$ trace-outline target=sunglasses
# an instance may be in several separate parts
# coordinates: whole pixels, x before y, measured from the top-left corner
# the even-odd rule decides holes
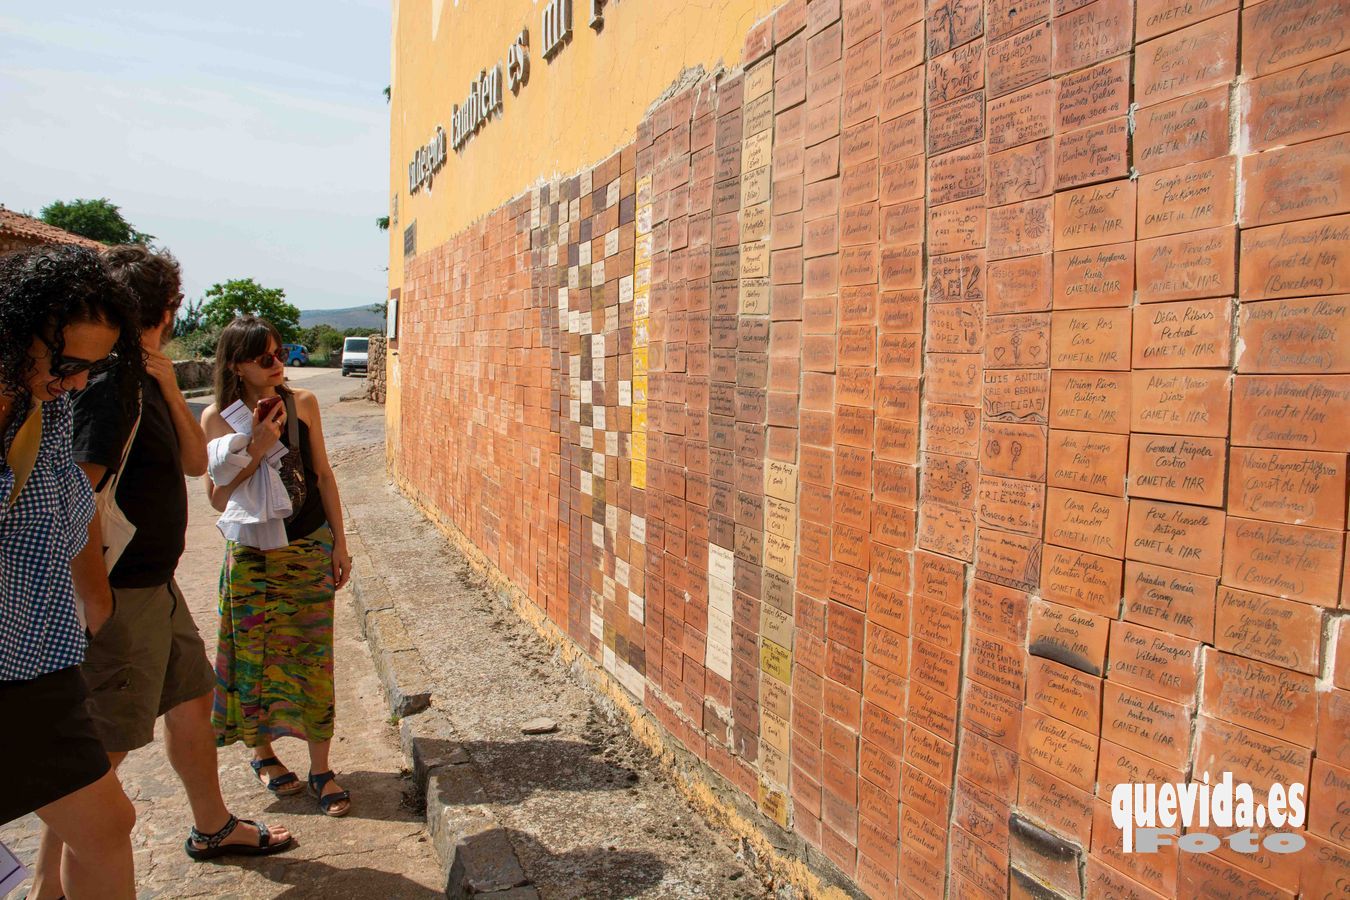
[[[51,374],[58,379],[64,379],[73,377],[87,371],[91,374],[99,374],[115,368],[119,361],[116,355],[112,354],[99,360],[87,360],[76,357],[69,357],[56,353],[52,354],[50,368]]]
[[[284,363],[284,356],[281,350],[265,353],[251,360],[243,360],[255,362],[260,368],[269,369],[275,365]]]

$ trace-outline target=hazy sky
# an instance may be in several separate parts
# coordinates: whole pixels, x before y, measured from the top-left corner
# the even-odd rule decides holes
[[[239,0],[226,4],[156,0],[111,4],[104,0],[50,0],[0,15],[0,205],[34,214],[55,199],[109,197],[136,228],[153,234],[182,261],[189,298],[218,281],[246,277],[286,290],[288,299],[302,309],[347,307],[382,301],[386,291],[387,239],[374,223],[388,208],[388,109],[382,93],[389,80],[389,0]]]

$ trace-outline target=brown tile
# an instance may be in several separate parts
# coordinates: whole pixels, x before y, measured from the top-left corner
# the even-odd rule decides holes
[[[959,98],[984,87],[984,73],[985,65],[984,40],[977,40],[929,60],[927,68],[927,103],[931,106],[939,105]]]
[[[988,52],[989,64],[988,94],[993,98],[1034,83],[1048,79],[1050,75],[1052,59],[1052,30],[1049,22],[1033,27],[990,45]]]
[[[1129,524],[1125,557],[1133,560],[1172,567],[1207,575],[1219,575],[1222,549],[1225,542],[1223,513],[1209,508],[1132,498],[1129,505]]]
[[[1106,494],[1119,497],[1124,496],[1128,437],[1123,434],[1101,434],[1053,429],[1049,432],[1048,453],[1048,484],[1052,487]]]
[[[1107,676],[1110,681],[1138,689],[1186,705],[1194,702],[1199,681],[1200,642],[1127,622],[1112,622],[1108,652],[1110,663]]]
[[[1133,29],[1133,3],[1129,0],[1097,0],[1054,20],[1054,74],[1060,74],[1094,64],[1124,51],[1130,46]]]
[[[1055,488],[1049,488],[1046,497],[1045,537],[1047,541],[1060,546],[1117,558],[1124,556],[1126,527],[1126,501],[1122,498]]]
[[[1136,41],[1146,41],[1159,35],[1176,30],[1237,7],[1235,0],[1207,0],[1200,4],[1187,4],[1178,0],[1138,0],[1136,7],[1137,20],[1136,29]]]
[[[1271,446],[1293,449],[1342,451],[1350,437],[1346,416],[1350,414],[1350,379],[1345,376],[1268,376],[1242,375],[1235,378],[1232,430],[1233,444]]]
[[[1074,131],[1061,133],[1055,137],[1055,189],[1063,189],[1119,177],[1128,174],[1128,124],[1124,116]]]
[[[1142,174],[1222,156],[1228,152],[1230,142],[1229,123],[1230,96],[1228,89],[1220,87],[1206,92],[1179,98],[1138,111],[1135,121],[1133,165]]]
[[[1296,0],[1278,0],[1275,4],[1265,8],[1249,7],[1243,11],[1242,72],[1249,77],[1256,77],[1305,63],[1317,58],[1345,50],[1347,46],[1343,25],[1345,11],[1338,6],[1325,7]]]
[[[982,4],[976,0],[944,0],[927,6],[928,55],[931,58],[975,39],[983,30],[983,15]]]
[[[985,135],[985,99],[983,91],[977,91],[964,97],[945,104],[929,108],[928,113],[927,151],[930,156],[983,140]]]
[[[941,254],[981,247],[985,244],[986,224],[985,206],[982,198],[973,198],[929,209],[929,253]]]
[[[1029,708],[1024,714],[1020,752],[1023,760],[1045,770],[1082,790],[1091,790],[1095,780],[1098,745],[1098,739],[1095,735]]]
[[[1136,751],[1168,765],[1181,766],[1187,761],[1192,716],[1184,706],[1145,692],[1114,684],[1108,680],[1103,689],[1103,722],[1102,739]]]
[[[1063,77],[1057,80],[1056,130],[1063,132],[1094,124],[1123,115],[1127,112],[1130,100],[1130,57],[1121,57]]]
[[[1135,283],[1135,244],[1123,243],[1054,253],[1053,292],[1054,309],[1079,309],[1128,306],[1133,296]]]
[[[986,17],[986,34],[991,41],[1000,39],[1030,26],[1048,20],[1051,10],[1051,0],[1033,0],[1029,5],[1011,0],[993,0],[987,4]]]
[[[1317,606],[1244,591],[1225,586],[1220,589],[1216,607],[1215,646],[1219,649],[1310,675],[1317,675],[1320,669],[1323,611]]]
[[[1220,437],[1227,434],[1229,403],[1231,391],[1230,376],[1227,371],[1196,369],[1178,369],[1174,370],[1138,371],[1133,373],[1131,427],[1134,431]]]
[[[1344,549],[1344,536],[1342,532],[1234,517],[1227,521],[1223,577],[1226,584],[1283,598],[1329,606],[1335,603],[1339,592],[1340,571]]]
[[[1056,194],[1054,216],[1054,246],[1056,250],[1066,250],[1113,243],[1134,238],[1136,185],[1128,180],[1081,188]]]
[[[984,373],[983,396],[982,405],[986,418],[1025,424],[1047,424],[1051,397],[1051,379],[1049,369],[1020,369],[988,371]]]
[[[924,27],[921,21],[891,30],[883,30],[882,59],[882,75],[887,77],[893,76],[919,66],[924,61]]]
[[[1095,873],[1088,875],[1096,891],[1106,891],[1108,895],[1126,897],[1141,896],[1152,900],[1153,896],[1177,897],[1177,878],[1180,852],[1166,845],[1145,860],[1142,854],[1126,854],[1122,852],[1119,830],[1111,822],[1109,804],[1098,800],[1094,813],[1092,854],[1088,862],[1098,864]],[[1133,887],[1141,882],[1145,887]]]
[[[1310,748],[1315,739],[1316,705],[1315,678],[1210,648],[1206,653],[1201,709],[1202,713]]]
[[[1237,235],[1230,226],[1139,241],[1136,246],[1136,278],[1140,303],[1148,303],[1228,295],[1234,292],[1234,275]],[[1253,273],[1258,250],[1253,252],[1250,265],[1244,255],[1243,264],[1249,273]],[[1254,245],[1270,239],[1274,235],[1266,235],[1264,239],[1252,238]],[[1255,285],[1252,290],[1259,294],[1264,288]],[[1278,251],[1272,251],[1269,256],[1279,256]]]
[[[1179,31],[1139,44],[1136,51],[1135,100],[1140,106],[1145,107],[1224,84],[1236,75],[1238,14],[1233,11],[1187,27]]]
[[[1055,175],[1055,159],[1053,143],[1050,139],[1029,143],[988,157],[988,167],[989,205],[996,206],[1047,195],[1054,189]],[[980,190],[972,193],[983,192],[984,180],[980,184]],[[978,150],[983,160],[983,146]]]
[[[1041,591],[1046,598],[1065,603],[1096,613],[1115,616],[1118,611],[1123,566],[1119,560],[1088,553],[1047,545],[1041,569]]]
[[[1350,139],[1343,134],[1245,157],[1243,161],[1241,223],[1245,228],[1350,211],[1350,195],[1328,187],[1350,182]]]
[[[1125,434],[1131,429],[1125,414],[1130,408],[1131,382],[1129,375],[1113,373],[1074,372],[1051,372],[1050,405],[1050,423],[1052,427]]]
[[[1054,237],[1051,225],[1052,200],[1047,196],[988,210],[988,253],[990,260],[1044,253],[1051,251]]]
[[[1279,224],[1243,231],[1239,295],[1242,300],[1334,293],[1350,274],[1350,216],[1337,216],[1323,219]]]
[[[1350,106],[1342,102],[1350,74],[1347,51],[1337,55],[1255,79],[1248,84],[1249,115],[1242,120],[1247,146],[1254,150],[1261,150],[1280,145],[1293,144],[1350,130]]]
[[[985,157],[983,144],[977,144],[942,155],[930,158],[928,162],[927,193],[929,203],[934,206],[981,195],[985,192]]]
[[[1228,486],[1229,512],[1233,515],[1331,529],[1342,527],[1346,517],[1346,463],[1342,455],[1307,451],[1243,448],[1234,447],[1231,452]]]
[[[1045,310],[1049,308],[1054,262],[1050,253],[1038,256],[997,261],[987,267],[987,281],[988,285],[987,310],[990,314],[999,314]]]
[[[1223,505],[1225,443],[1222,438],[1188,438],[1171,435],[1132,434],[1130,450],[1130,494],[1134,496],[1214,506]]]
[[[1101,309],[1097,310],[1066,310],[1053,313],[1052,339],[1049,356],[1050,363],[1054,368],[1093,370],[1125,370],[1129,368],[1131,329],[1131,318],[1129,309]]]
[[[1139,182],[1139,192],[1137,232],[1140,239],[1231,224],[1234,218],[1235,202],[1236,160],[1230,156],[1143,176]]]
[[[1133,364],[1137,368],[1229,366],[1231,358],[1231,331],[1233,304],[1227,297],[1209,300],[1196,300],[1136,307],[1134,311],[1134,343]]]

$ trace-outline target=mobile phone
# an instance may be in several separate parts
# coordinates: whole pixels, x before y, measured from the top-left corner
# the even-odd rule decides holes
[[[280,397],[274,396],[261,399],[257,405],[256,410],[260,422],[274,417],[274,410],[281,404],[282,400]]]

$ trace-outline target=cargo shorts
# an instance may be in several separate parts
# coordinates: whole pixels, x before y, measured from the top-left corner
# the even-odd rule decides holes
[[[216,675],[206,656],[204,644],[176,581],[150,588],[114,589],[115,612],[90,643],[81,670],[89,690],[87,708],[107,752],[129,752],[153,742],[155,721],[174,707],[213,691]]]

